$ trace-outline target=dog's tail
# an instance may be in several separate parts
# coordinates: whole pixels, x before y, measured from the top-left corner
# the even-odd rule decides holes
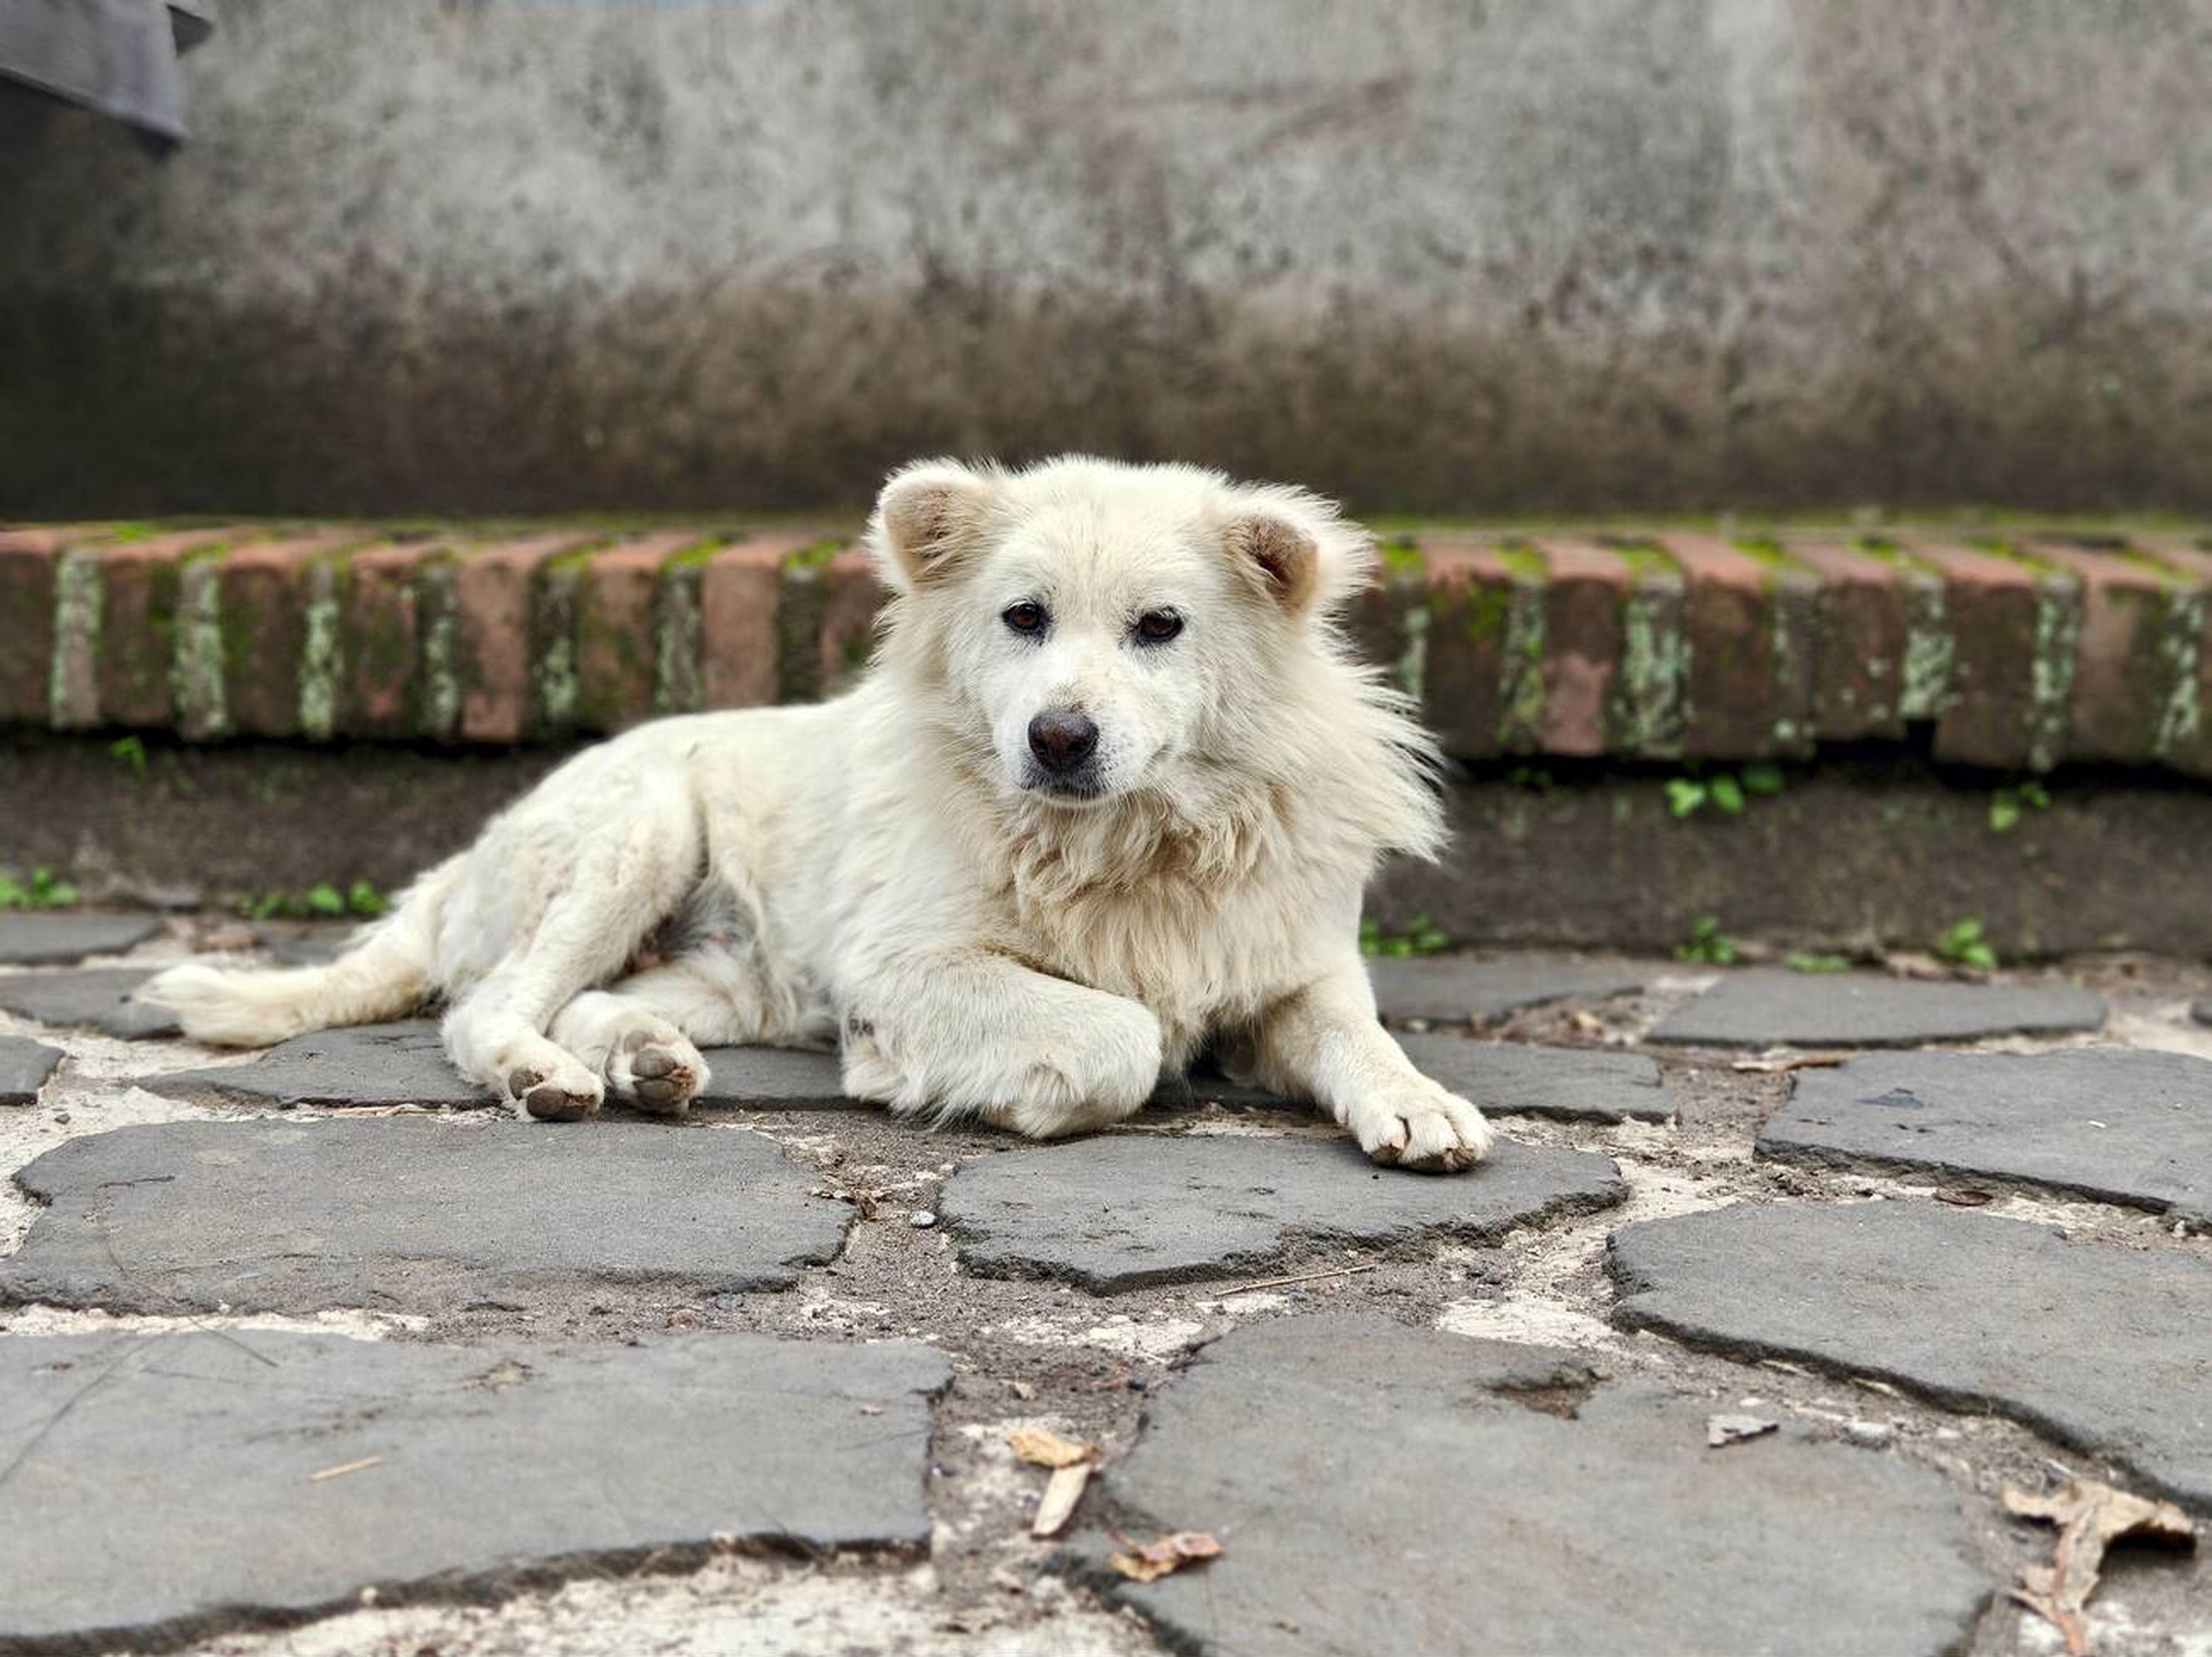
[[[317,1029],[374,1022],[402,1015],[424,1001],[434,986],[435,938],[439,914],[458,869],[456,859],[432,871],[404,893],[391,913],[358,932],[339,956],[326,964],[281,969],[236,968],[193,962],[168,968],[139,989],[135,998],[174,1012],[186,1036],[217,1046],[263,1047]]]

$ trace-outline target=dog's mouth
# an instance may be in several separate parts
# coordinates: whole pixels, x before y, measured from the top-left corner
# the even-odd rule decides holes
[[[1103,783],[1096,774],[1088,772],[1072,774],[1054,774],[1033,768],[1023,780],[1024,792],[1040,796],[1056,804],[1085,808],[1103,803],[1109,797]]]

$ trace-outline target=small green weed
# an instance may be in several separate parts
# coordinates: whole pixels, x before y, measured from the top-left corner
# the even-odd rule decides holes
[[[1953,924],[1937,937],[1933,944],[1935,953],[1944,961],[1984,971],[1993,970],[1999,963],[1995,949],[1984,939],[1984,923],[1978,918],[1965,918]]]
[[[1852,964],[1849,958],[1840,955],[1792,952],[1784,956],[1785,964],[1791,971],[1808,974],[1829,974],[1848,971]]]
[[[0,910],[44,910],[72,907],[79,901],[78,888],[72,883],[55,877],[51,870],[42,867],[33,870],[27,882],[20,882],[7,875],[0,875]]]
[[[112,743],[108,750],[110,756],[127,767],[136,778],[143,780],[147,770],[147,754],[142,739],[135,735],[126,735]]]
[[[1721,930],[1717,917],[1707,915],[1696,920],[1687,939],[1674,947],[1673,955],[1677,961],[1726,966],[1736,962],[1739,954],[1737,942]]]
[[[2027,810],[2046,811],[2051,804],[2050,795],[2042,784],[2032,779],[1996,791],[1990,798],[1988,816],[1989,826],[1993,832],[2004,835],[2016,827]]]
[[[1362,921],[1360,944],[1364,955],[1393,958],[1408,958],[1432,955],[1449,947],[1451,939],[1425,916],[1415,916],[1405,932],[1395,934],[1386,933],[1374,920]]]
[[[358,879],[343,892],[332,883],[319,883],[303,892],[271,891],[241,903],[240,911],[250,919],[335,920],[349,915],[368,920],[385,913],[389,901],[370,882]]]
[[[1668,779],[1665,786],[1670,814],[1678,819],[1686,818],[1709,806],[1723,816],[1741,816],[1751,798],[1778,796],[1786,787],[1786,775],[1778,766],[1769,763],[1755,763],[1735,769],[1688,774]]]

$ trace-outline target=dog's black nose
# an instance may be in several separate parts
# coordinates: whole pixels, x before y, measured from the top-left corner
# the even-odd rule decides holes
[[[1091,719],[1080,713],[1049,712],[1035,716],[1028,728],[1028,740],[1032,754],[1048,771],[1062,774],[1076,768],[1092,755],[1097,744],[1098,730]]]

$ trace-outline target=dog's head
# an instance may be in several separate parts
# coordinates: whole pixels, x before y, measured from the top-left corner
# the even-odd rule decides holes
[[[886,483],[871,525],[871,541],[887,582],[902,595],[896,656],[927,672],[943,716],[974,746],[988,741],[1004,789],[1079,810],[1146,788],[1175,789],[1202,780],[1200,774],[1253,763],[1282,682],[1328,653],[1328,616],[1369,572],[1371,548],[1328,504],[1294,489],[1239,485],[1201,469],[1068,458],[1016,472],[932,460],[903,468]]]

